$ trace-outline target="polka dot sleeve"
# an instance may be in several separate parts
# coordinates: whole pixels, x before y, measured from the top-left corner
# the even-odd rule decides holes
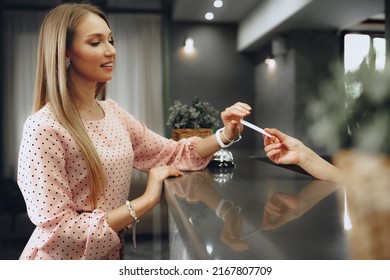
[[[128,131],[132,142],[134,153],[134,167],[143,171],[149,171],[152,167],[160,165],[173,165],[182,170],[200,170],[206,167],[212,157],[203,158],[196,152],[196,142],[201,138],[193,137],[176,141],[163,137],[148,129],[145,125],[134,119],[134,117],[129,114],[118,106],[114,101],[108,100],[110,106],[114,107],[119,119],[123,120],[126,125]]]
[[[98,259],[116,257],[120,246],[119,236],[108,226],[106,212],[99,209],[92,209],[88,198],[86,165],[77,146],[60,124],[45,114],[45,109],[39,114],[35,114],[26,121],[19,155],[18,178],[18,183],[25,200],[29,217],[37,227],[21,255],[21,259]]]

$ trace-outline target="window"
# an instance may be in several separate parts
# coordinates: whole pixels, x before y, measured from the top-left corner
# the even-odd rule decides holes
[[[385,72],[386,50],[386,42],[382,35],[372,34],[346,34],[344,38],[344,61],[346,102],[345,102],[347,129],[348,137],[346,144],[350,146],[356,146],[371,151],[390,151],[388,133],[388,128],[390,124],[390,115],[388,111],[390,98],[388,92],[389,83]]]
[[[358,98],[362,92],[362,83],[359,78],[359,74],[363,69],[379,71],[384,71],[386,56],[386,43],[384,38],[366,34],[346,34],[344,38],[344,56],[345,82],[345,86],[347,102]]]

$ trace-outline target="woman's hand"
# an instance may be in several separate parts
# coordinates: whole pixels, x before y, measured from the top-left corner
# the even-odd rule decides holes
[[[163,186],[163,180],[169,177],[175,177],[182,176],[184,172],[182,172],[173,166],[172,165],[170,166],[163,166],[155,167],[150,170],[146,188],[145,194],[148,198],[149,201],[154,205],[159,203],[161,199],[161,197]]]
[[[243,125],[241,124],[240,120],[251,113],[251,107],[247,104],[240,102],[238,102],[233,105],[227,108],[222,112],[221,111],[221,116],[223,123],[225,127],[225,133],[229,140],[236,140],[239,136],[243,129]]]
[[[158,166],[160,167],[155,167],[150,170],[147,184],[145,192],[143,195],[131,201],[132,208],[135,212],[137,217],[140,218],[144,216],[147,212],[160,202],[163,186],[163,180],[169,177],[174,176],[176,177],[184,174],[173,166]],[[128,207],[125,205],[121,206],[108,212],[108,223],[112,229],[118,232],[126,227],[130,224],[134,222],[133,217],[129,213]]]
[[[283,133],[275,128],[271,129],[266,128],[265,131],[272,135],[272,138],[264,136],[264,150],[266,153],[268,158],[274,162],[278,164],[299,164],[301,159],[301,155],[300,154],[303,146],[302,142],[294,138]]]

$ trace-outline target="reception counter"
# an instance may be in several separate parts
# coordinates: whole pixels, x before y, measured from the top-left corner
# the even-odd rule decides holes
[[[169,241],[170,259],[271,259],[275,260],[292,259],[349,259],[346,233],[350,226],[344,198],[345,189],[313,178],[296,170],[291,170],[272,164],[265,158],[258,156],[250,151],[232,151],[235,166],[231,168],[210,168],[195,172],[186,172],[182,177],[165,179],[164,190],[169,212]],[[278,214],[272,211],[279,209]]]

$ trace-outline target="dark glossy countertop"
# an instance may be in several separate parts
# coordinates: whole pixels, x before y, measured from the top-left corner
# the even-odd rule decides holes
[[[339,259],[348,259],[346,235],[348,220],[344,210],[344,189],[322,181],[316,180],[309,176],[268,163],[265,158],[252,158],[257,155],[248,151],[231,151],[234,157],[235,169],[211,169],[195,172],[186,172],[183,177],[166,179],[164,189],[166,199],[169,207],[170,255],[172,259]],[[264,206],[270,199],[284,209],[284,215],[278,218],[265,214]],[[221,200],[227,201],[219,211],[221,215],[226,212],[224,219],[215,215]],[[267,230],[262,230],[264,219],[273,225]]]

